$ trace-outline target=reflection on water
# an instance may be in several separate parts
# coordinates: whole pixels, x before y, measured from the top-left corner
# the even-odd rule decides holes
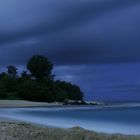
[[[21,108],[15,109],[1,109],[0,112],[0,116],[7,116],[5,117],[21,120],[35,123],[40,124],[51,126],[67,128],[75,126],[80,126],[86,129],[102,132],[110,133],[114,133],[135,134],[140,134],[140,107],[128,107],[122,108],[124,107],[114,108],[102,108],[98,109],[93,107],[80,107],[74,108],[70,107],[66,108],[61,107],[63,108],[57,107],[59,108],[25,108],[19,109]]]

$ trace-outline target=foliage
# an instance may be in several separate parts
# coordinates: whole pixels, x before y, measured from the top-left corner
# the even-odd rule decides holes
[[[59,87],[67,93],[68,99],[73,100],[82,100],[83,98],[84,93],[83,95],[83,93],[77,85],[72,84],[68,82],[58,80],[55,82],[58,87]]]
[[[17,68],[15,66],[11,65],[7,66],[7,72],[8,74],[11,78],[15,78],[17,73]]]
[[[37,56],[33,56],[29,61],[28,60],[27,67],[29,71],[22,71],[21,74],[17,74],[17,69],[16,67],[11,65],[7,67],[7,72],[4,72],[0,73],[0,99],[20,99],[32,101],[45,102],[53,102],[57,101],[59,102],[63,102],[67,100],[82,100],[83,98],[83,93],[78,86],[72,84],[64,81],[58,81],[60,80],[55,81],[52,77],[51,71],[52,71],[53,66],[51,62],[49,62],[47,58],[43,56],[35,55]],[[32,74],[27,74],[30,72]]]
[[[33,77],[35,77],[37,79],[50,79],[51,75],[51,70],[52,72],[53,67],[52,63],[49,61],[47,57],[39,55],[35,55],[28,61],[27,65],[27,69],[29,70]]]

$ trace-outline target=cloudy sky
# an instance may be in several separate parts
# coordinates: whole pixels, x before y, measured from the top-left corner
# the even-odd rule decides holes
[[[60,79],[70,81],[81,86],[82,89],[85,93],[85,98],[88,100],[121,101],[140,101],[140,0],[58,0],[41,0],[37,1],[33,0],[26,0],[22,1],[16,0],[0,0],[0,67],[2,72],[4,66],[11,64],[18,66],[21,70],[29,58],[34,54],[42,54],[48,56],[55,66],[54,72],[57,76],[55,77]]]

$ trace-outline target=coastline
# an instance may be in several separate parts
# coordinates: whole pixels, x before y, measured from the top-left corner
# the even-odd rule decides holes
[[[64,104],[56,102],[50,103],[39,102],[35,102],[20,100],[0,100],[0,108],[23,108],[38,107],[54,107],[61,106]]]
[[[25,122],[7,118],[3,117],[0,117],[0,136],[1,134],[0,140],[6,139],[9,140],[23,140],[27,139],[34,140],[43,140],[47,139],[52,140],[95,140],[138,140],[140,139],[140,135],[132,135],[114,134],[110,134],[100,133],[88,130],[83,129],[79,127],[72,128],[68,129],[59,128],[55,128],[47,126],[40,125],[32,123]],[[42,107],[55,107],[59,106],[60,107],[64,107],[62,104],[58,103],[40,103],[24,101],[12,100],[0,100],[0,108],[15,108]],[[98,106],[98,105],[95,107],[109,107],[108,105],[106,106],[107,105]]]

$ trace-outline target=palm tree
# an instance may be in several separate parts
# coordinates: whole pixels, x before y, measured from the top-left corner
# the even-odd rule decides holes
[[[21,74],[21,77],[26,79],[30,79],[30,75],[26,72],[28,71],[23,70]]]
[[[15,66],[11,65],[7,66],[7,71],[8,75],[12,78],[16,78],[17,74],[17,68]]]

